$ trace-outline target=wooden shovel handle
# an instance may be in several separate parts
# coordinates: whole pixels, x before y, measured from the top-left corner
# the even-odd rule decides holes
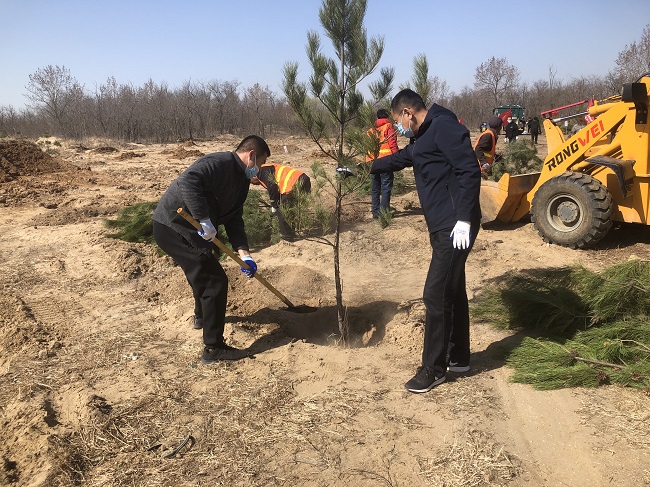
[[[251,267],[246,263],[234,252],[216,237],[212,241],[212,243],[225,253],[243,268],[248,269]],[[260,274],[256,272],[254,277],[273,293],[284,303],[291,308],[295,307],[290,301],[264,278]],[[195,228],[198,230],[202,230],[201,224],[182,208],[178,208],[177,213],[179,214]]]

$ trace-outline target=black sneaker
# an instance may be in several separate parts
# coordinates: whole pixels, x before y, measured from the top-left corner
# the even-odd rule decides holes
[[[208,365],[227,360],[239,360],[247,357],[250,355],[247,351],[234,348],[224,344],[218,347],[212,348],[204,347],[203,353],[200,361],[202,365]]]
[[[420,367],[414,377],[405,384],[405,388],[410,392],[417,393],[423,393],[429,391],[436,386],[446,381],[446,377],[444,375],[436,376],[434,371],[432,371],[426,367]]]
[[[461,373],[467,372],[471,369],[468,363],[462,363],[458,362],[450,361],[448,366],[446,370],[450,372]]]
[[[193,324],[193,328],[197,330],[203,328],[203,318],[202,318],[195,316],[194,317]]]

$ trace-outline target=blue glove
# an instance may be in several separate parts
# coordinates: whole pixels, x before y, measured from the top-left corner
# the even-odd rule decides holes
[[[217,235],[217,231],[209,218],[200,220],[199,222],[203,230],[197,230],[197,232],[204,240],[208,241],[212,241],[215,237]]]
[[[253,278],[257,270],[257,266],[255,262],[251,256],[247,255],[241,258],[249,267],[249,269],[245,269],[244,267],[240,267],[240,270],[250,278]]]
[[[463,221],[458,221],[454,227],[450,235],[450,238],[453,239],[453,247],[457,249],[465,249],[469,248],[471,238],[470,223]]]

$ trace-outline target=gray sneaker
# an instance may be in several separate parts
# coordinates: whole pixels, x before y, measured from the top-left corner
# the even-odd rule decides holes
[[[451,372],[460,373],[464,373],[469,371],[470,367],[468,363],[467,364],[451,361],[450,360],[448,367],[447,366],[447,371]]]
[[[249,356],[250,356],[249,352],[231,347],[225,344],[224,344],[219,347],[211,348],[205,347],[200,361],[202,365],[209,365],[228,360],[240,360]]]
[[[202,318],[195,316],[194,317],[193,324],[193,328],[197,330],[203,328],[203,318]]]

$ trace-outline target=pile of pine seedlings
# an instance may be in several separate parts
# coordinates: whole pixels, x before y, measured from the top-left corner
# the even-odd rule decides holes
[[[581,386],[590,387],[611,383],[643,389],[650,391],[650,261],[631,260],[596,273],[579,266],[550,269],[533,269],[521,273],[506,275],[501,283],[487,288],[478,295],[472,304],[473,318],[501,327],[520,330],[526,335],[518,346],[507,352],[506,363],[514,368],[513,381],[530,384],[539,389],[552,389]]]

